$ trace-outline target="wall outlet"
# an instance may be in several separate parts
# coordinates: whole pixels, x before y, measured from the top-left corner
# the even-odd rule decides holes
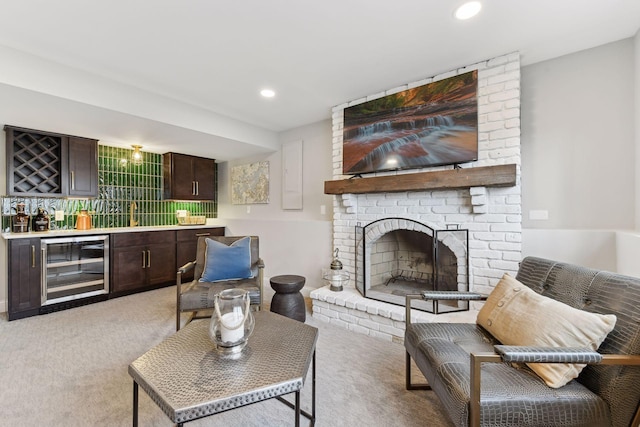
[[[176,210],[176,216],[179,217],[187,217],[187,210]]]
[[[55,221],[64,221],[64,211],[62,210],[56,210],[55,213],[54,218],[55,216]]]
[[[532,220],[548,220],[549,216],[548,210],[530,210],[529,213],[529,219]]]

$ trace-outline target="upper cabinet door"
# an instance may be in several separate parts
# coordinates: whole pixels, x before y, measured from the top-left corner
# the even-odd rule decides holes
[[[192,160],[190,156],[174,153],[168,153],[163,156],[164,180],[164,192],[165,199],[170,199],[191,200],[195,193],[195,183],[193,177],[192,164]]]
[[[68,196],[87,197],[98,197],[98,179],[97,140],[10,126],[5,126],[7,155],[7,194],[13,196],[43,196],[64,197]]]
[[[212,159],[193,157],[193,163],[194,179],[196,186],[195,196],[196,200],[214,200],[216,191],[215,178],[215,161]]]
[[[214,200],[216,195],[215,168],[215,160],[175,153],[165,153],[163,157],[164,183],[164,198],[176,200]]]
[[[98,191],[97,151],[97,140],[75,137],[69,137],[68,147],[69,163],[68,186],[68,192],[70,196],[89,197],[98,197]]]

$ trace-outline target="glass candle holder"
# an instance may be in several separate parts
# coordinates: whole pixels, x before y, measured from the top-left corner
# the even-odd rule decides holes
[[[214,305],[214,312],[210,322],[209,334],[210,338],[216,345],[219,352],[232,354],[240,352],[246,345],[249,337],[253,331],[255,321],[250,309],[250,300],[248,291],[241,289],[228,289],[221,292],[215,296]]]

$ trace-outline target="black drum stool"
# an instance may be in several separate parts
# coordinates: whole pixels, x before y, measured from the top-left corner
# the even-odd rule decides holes
[[[275,293],[272,299],[271,304],[270,311],[303,322],[306,320],[306,308],[304,299],[300,291],[303,287],[305,283],[305,277],[296,275],[278,275],[270,278],[270,284]]]

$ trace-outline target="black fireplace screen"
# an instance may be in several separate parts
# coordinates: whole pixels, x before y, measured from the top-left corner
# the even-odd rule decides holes
[[[406,294],[417,294],[425,290],[467,291],[469,286],[468,247],[468,230],[457,229],[436,230],[416,221],[396,218],[388,218],[373,222],[365,226],[356,226],[356,286],[363,297],[404,306]],[[451,301],[445,302],[417,301],[411,305],[418,309],[436,314],[448,312],[469,310],[468,301]]]

